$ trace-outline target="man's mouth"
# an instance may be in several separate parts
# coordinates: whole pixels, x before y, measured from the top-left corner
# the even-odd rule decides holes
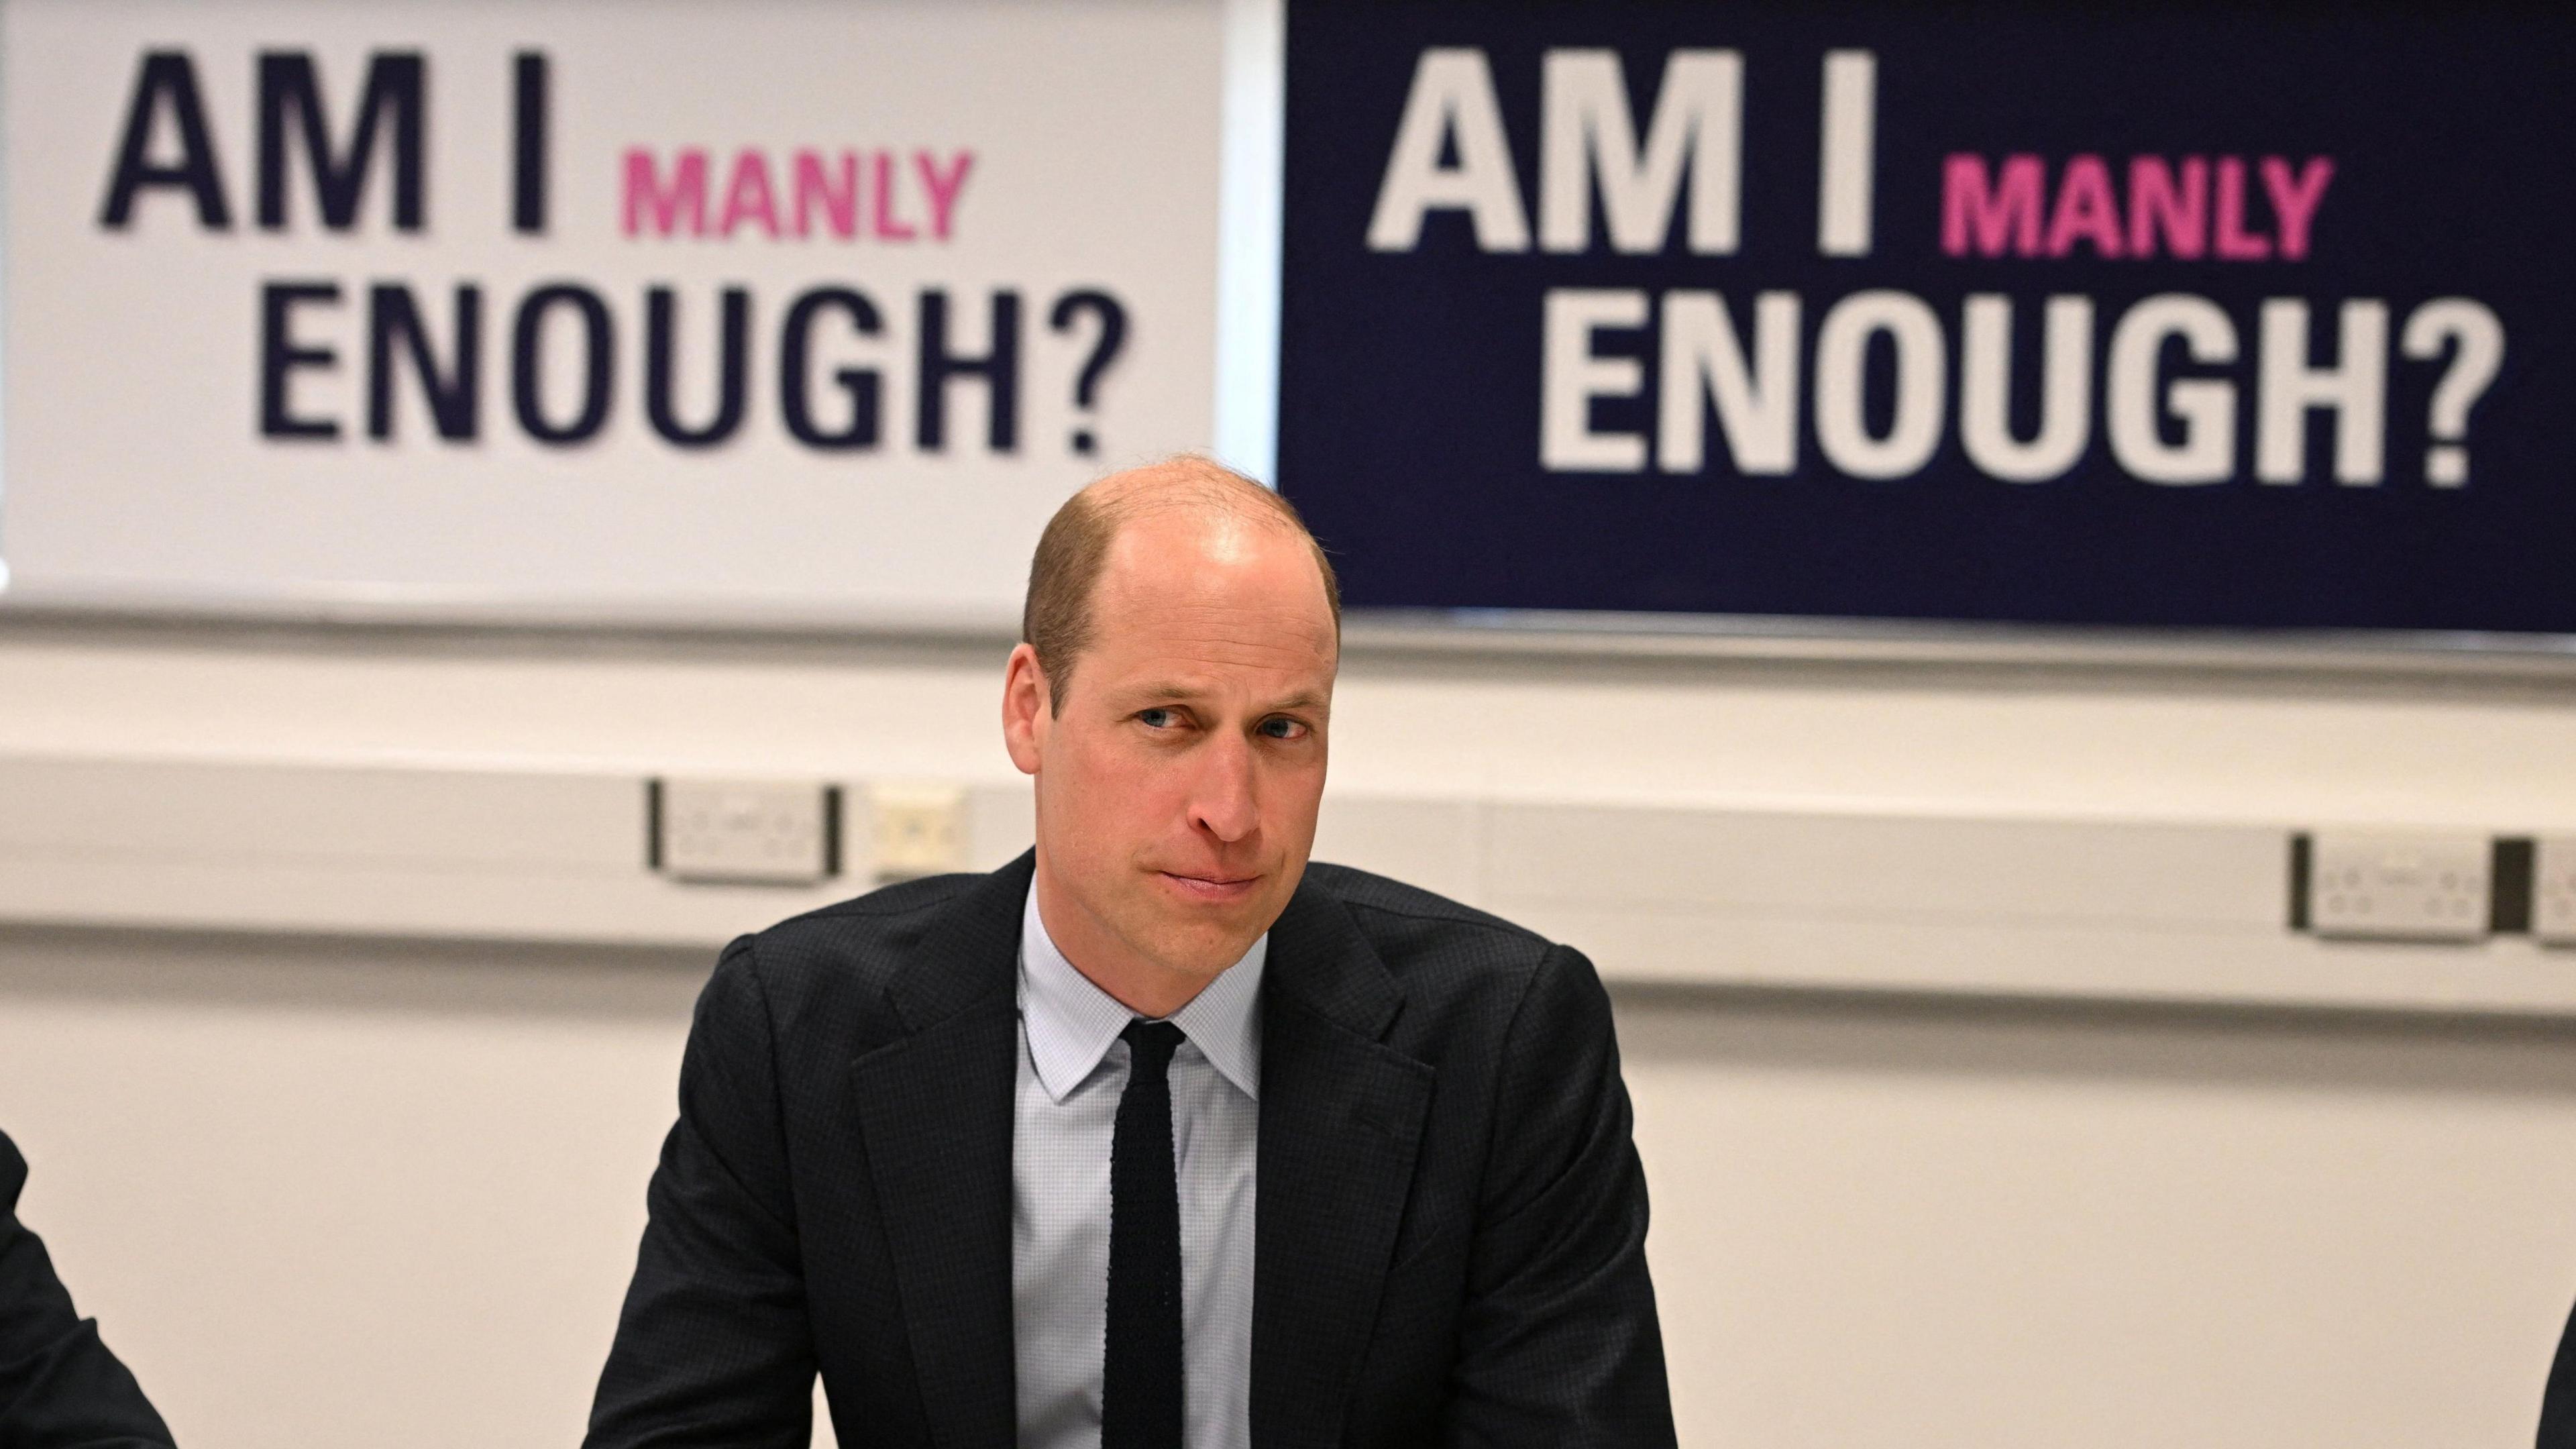
[[[1259,875],[1239,876],[1228,874],[1188,874],[1163,870],[1160,875],[1185,897],[1213,902],[1231,901],[1249,895],[1260,879]]]

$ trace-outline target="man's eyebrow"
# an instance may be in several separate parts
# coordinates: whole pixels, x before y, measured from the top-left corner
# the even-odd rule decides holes
[[[1129,703],[1148,704],[1163,702],[1186,702],[1200,698],[1206,692],[1201,688],[1175,682],[1158,682],[1134,687],[1120,692],[1124,701]]]
[[[1203,687],[1169,681],[1141,685],[1120,693],[1122,703],[1132,706],[1148,706],[1163,703],[1188,703],[1204,698],[1209,691]],[[1330,696],[1312,691],[1302,691],[1269,703],[1261,708],[1264,714],[1293,711],[1318,711],[1327,707]]]

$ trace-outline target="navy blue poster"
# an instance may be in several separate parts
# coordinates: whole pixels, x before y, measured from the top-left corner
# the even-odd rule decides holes
[[[2576,17],[2535,8],[2017,7],[1289,0],[1278,481],[1335,555],[1355,606],[1596,610],[2182,627],[2576,632],[2576,33]]]

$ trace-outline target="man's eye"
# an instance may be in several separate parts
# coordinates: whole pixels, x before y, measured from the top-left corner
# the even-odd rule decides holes
[[[1299,721],[1283,718],[1272,718],[1265,721],[1258,727],[1263,734],[1273,739],[1288,740],[1302,737],[1307,727]]]
[[[1149,708],[1139,712],[1136,717],[1139,722],[1152,729],[1161,729],[1169,727],[1176,722],[1175,712],[1166,708]]]

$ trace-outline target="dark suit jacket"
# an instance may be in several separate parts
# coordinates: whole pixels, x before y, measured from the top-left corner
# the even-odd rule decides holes
[[[1583,956],[1469,908],[1354,870],[1314,864],[1273,929],[1263,989],[1250,1429],[1259,1449],[1351,1444],[1670,1445],[1674,1431],[1644,1248],[1648,1209],[1604,991]],[[681,1072],[680,1112],[649,1190],[650,1224],[591,1417],[590,1446],[805,1446],[818,1367],[842,1445],[1001,1449],[1015,1440],[1011,1207],[1018,939],[1032,856],[996,873],[911,882],[787,922],[727,947],[700,1001]]]
[[[2576,1449],[2576,1317],[2571,1317],[2558,1348],[2546,1383],[2537,1439],[2538,1449]]]
[[[169,1432],[128,1371],[102,1344],[93,1321],[79,1320],[39,1238],[19,1224],[14,1211],[27,1176],[27,1164],[6,1135],[0,1133],[0,1449],[161,1449],[171,1443]]]

